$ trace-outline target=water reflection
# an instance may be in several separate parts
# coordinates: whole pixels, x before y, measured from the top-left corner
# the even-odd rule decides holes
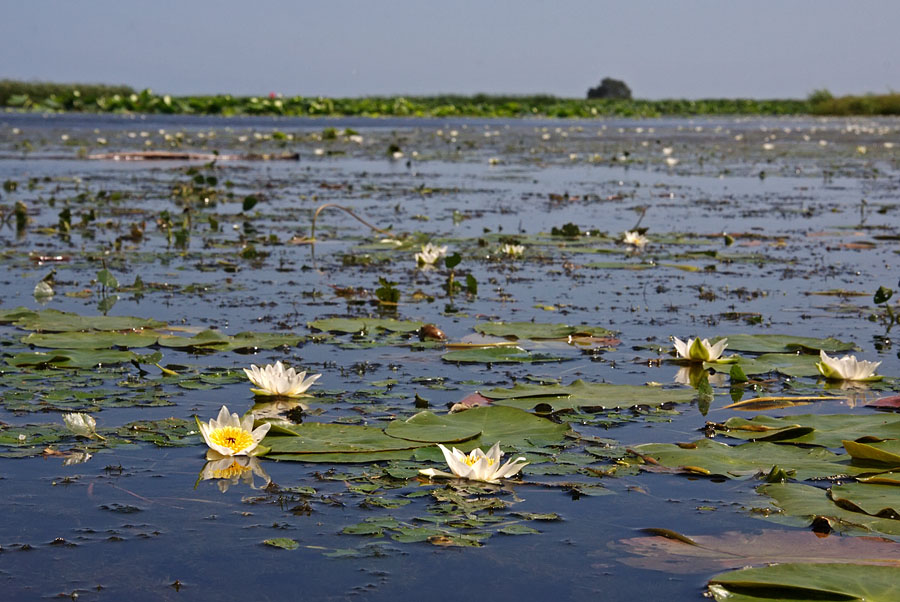
[[[674,382],[695,388],[699,388],[705,382],[714,387],[725,386],[728,382],[728,375],[715,372],[711,374],[700,365],[681,366],[674,377]]]
[[[204,480],[216,480],[218,487],[223,494],[232,486],[241,483],[247,485],[253,489],[263,488],[271,483],[271,478],[262,467],[257,457],[239,456],[221,456],[210,450],[208,457],[209,461],[205,464],[199,475],[197,483]],[[262,486],[257,486],[255,477],[260,477],[264,482]]]

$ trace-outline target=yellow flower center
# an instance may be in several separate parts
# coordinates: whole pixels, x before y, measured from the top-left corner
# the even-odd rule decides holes
[[[240,428],[229,426],[215,429],[209,433],[209,437],[211,441],[217,445],[229,448],[235,453],[239,452],[253,445],[254,442],[251,433]]]
[[[477,456],[474,451],[468,454],[463,460],[468,466],[472,466],[478,462],[483,456]],[[494,464],[494,460],[485,456],[483,457],[487,461],[488,467]]]
[[[213,478],[222,479],[229,479],[241,476],[245,471],[251,470],[249,466],[244,466],[235,460],[230,466],[224,469],[216,470],[212,473]]]

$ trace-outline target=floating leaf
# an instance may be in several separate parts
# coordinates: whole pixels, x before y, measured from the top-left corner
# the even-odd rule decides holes
[[[101,365],[109,365],[130,362],[139,358],[136,354],[130,351],[122,351],[106,349],[62,349],[49,352],[32,352],[18,353],[7,359],[7,363],[16,367],[49,366],[64,368],[94,368]]]
[[[841,485],[833,485],[829,491],[830,497],[838,506],[850,510],[884,518],[900,519],[900,488],[893,484],[873,483],[867,482],[865,483],[848,483]]]
[[[731,531],[716,535],[685,536],[668,530],[648,529],[650,535],[620,540],[619,545],[626,551],[639,557],[619,559],[625,564],[637,568],[663,571],[671,573],[706,573],[717,570],[775,563],[801,562],[806,563],[845,562],[849,557],[859,564],[883,565],[900,567],[900,547],[892,540],[873,537],[821,537],[812,531],[790,530],[764,530],[759,533],[746,533]]]
[[[856,349],[855,343],[845,342],[832,338],[815,338],[776,334],[736,334],[727,336],[727,347],[729,351],[740,351],[758,353],[785,353],[791,351],[802,350],[814,352],[821,350],[828,352],[850,351]]]
[[[894,567],[864,565],[860,564],[806,564],[789,563],[770,566],[744,569],[718,575],[709,581],[709,590],[717,602],[771,602],[775,600],[836,600],[866,602],[893,602],[897,597],[896,583],[897,571]]]
[[[271,454],[351,453],[360,453],[410,450],[430,443],[416,442],[387,435],[382,429],[369,426],[323,423],[305,423],[298,425],[273,427],[261,444],[271,448]]]
[[[578,379],[567,385],[556,384],[550,385],[528,384],[520,383],[509,389],[497,388],[479,392],[484,396],[493,400],[495,404],[504,405],[530,410],[539,404],[548,404],[555,411],[585,407],[604,409],[624,408],[640,405],[656,406],[671,402],[689,402],[697,396],[693,389],[665,389],[658,387],[608,384],[604,383],[588,383]]]
[[[281,549],[289,550],[293,550],[298,549],[300,544],[295,540],[288,538],[275,538],[271,539],[267,539],[263,541],[264,544],[270,546]]]
[[[860,474],[865,470],[849,465],[849,456],[835,454],[823,448],[806,449],[763,442],[755,442],[734,446],[707,439],[688,444],[645,444],[636,446],[629,451],[676,472],[733,478],[740,478],[768,472],[776,465],[793,474],[798,480]]]
[[[725,435],[736,439],[818,445],[831,448],[841,447],[843,440],[900,438],[900,417],[888,414],[849,415],[845,414],[806,414],[779,418],[762,415],[747,419],[736,417],[731,418],[721,425],[716,425],[716,429]]]
[[[564,324],[546,324],[531,322],[483,322],[475,325],[474,329],[484,335],[503,337],[512,337],[518,339],[565,339],[570,336],[584,336],[605,337],[612,336],[615,332],[599,326],[571,326]]]
[[[443,361],[465,363],[525,363],[542,362],[563,361],[567,358],[545,354],[532,353],[518,346],[494,346],[490,347],[479,347],[453,350],[446,353],[442,356]]]
[[[478,446],[489,446],[500,441],[502,448],[529,444],[529,440],[546,441],[561,441],[568,430],[568,426],[555,423],[549,420],[515,408],[500,406],[486,406],[446,415],[436,415],[427,411],[420,412],[406,421],[392,421],[385,430],[388,435],[410,439],[437,442],[450,442],[454,440],[438,441],[438,435],[443,432],[452,435],[456,440],[473,432],[480,432],[480,437],[476,440],[468,440],[466,445],[456,445],[461,449],[468,450]]]
[[[844,440],[842,443],[847,452],[852,456],[854,460],[862,464],[872,465],[873,464],[900,468],[900,440],[889,440],[878,442],[870,442],[850,441]]]
[[[40,347],[58,349],[104,349],[113,347],[132,348],[148,347],[155,344],[159,335],[151,331],[133,332],[91,331],[86,332],[79,331],[75,332],[32,333],[22,338],[21,343]]]
[[[371,333],[380,330],[402,333],[411,333],[420,329],[425,323],[416,321],[404,321],[393,319],[369,318],[331,318],[309,322],[308,326],[315,329],[328,332],[351,333],[367,332]]]
[[[89,330],[110,331],[140,330],[146,328],[163,328],[167,324],[154,320],[132,317],[100,316],[82,316],[75,314],[48,309],[23,315],[14,323],[17,327],[27,330],[50,332],[85,331]]]
[[[781,509],[782,513],[767,513],[754,515],[781,522],[792,518],[791,524],[805,526],[824,519],[834,529],[842,531],[858,530],[900,538],[900,520],[878,517],[842,508],[833,502],[825,489],[796,483],[775,483],[759,486],[757,491],[772,498],[776,506]]]

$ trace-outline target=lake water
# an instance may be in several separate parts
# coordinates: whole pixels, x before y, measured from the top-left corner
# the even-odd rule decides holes
[[[871,299],[878,286],[900,287],[900,121],[892,119],[743,118],[569,121],[301,119],[0,114],[2,285],[2,309],[60,310],[86,316],[132,316],[165,322],[167,334],[274,332],[298,335],[297,344],[249,352],[154,347],[133,349],[159,358],[77,369],[17,362],[16,357],[49,349],[23,340],[31,330],[0,323],[5,366],[0,373],[0,578],[6,599],[160,600],[419,599],[700,600],[715,569],[676,573],[637,567],[624,541],[654,527],[692,535],[757,534],[768,528],[808,532],[808,527],[764,522],[754,510],[772,503],[754,490],[758,480],[691,477],[611,467],[634,445],[702,440],[705,422],[753,415],[723,406],[762,395],[831,394],[835,398],[766,414],[873,414],[865,403],[900,389],[900,356]],[[521,481],[491,489],[454,485],[473,507],[443,500],[444,484],[413,476],[427,461],[342,464],[260,461],[271,481],[199,480],[206,448],[198,435],[179,432],[165,446],[138,439],[106,445],[64,434],[62,412],[90,412],[103,433],[137,421],[210,419],[223,404],[242,414],[255,404],[240,368],[281,361],[320,374],[302,420],[380,426],[428,408],[440,413],[472,393],[522,383],[587,381],[678,388],[670,338],[779,334],[851,341],[859,358],[880,361],[884,382],[841,392],[814,376],[762,375],[743,388],[712,378],[713,401],[554,414],[582,437],[537,447]],[[521,340],[524,350],[561,359],[546,363],[459,363],[443,360],[443,345],[421,345],[415,335],[322,333],[308,323],[332,317],[396,318],[436,324],[452,343],[481,340],[474,327],[490,320],[608,327],[617,340],[584,342]],[[92,154],[153,150],[240,155],[298,153],[299,160],[135,161],[91,159]],[[445,291],[449,269],[419,270],[412,256],[427,239],[461,255],[455,278],[476,280],[478,294]],[[325,208],[316,219],[316,244],[308,244],[314,211],[326,202],[342,206],[388,234],[377,233],[339,208]],[[646,227],[647,246],[638,251],[620,242],[623,231]],[[380,277],[400,292],[399,306],[378,304]],[[523,257],[503,257],[497,249],[506,241],[525,245]],[[35,285],[52,272],[53,297],[34,297]],[[424,526],[442,529],[449,535],[413,541]],[[105,267],[119,283],[109,291],[97,281]],[[262,543],[278,537],[298,543],[291,551]],[[17,227],[15,203],[24,203],[28,222]],[[568,224],[577,226],[581,236],[553,236]],[[474,500],[501,503],[475,510]]]

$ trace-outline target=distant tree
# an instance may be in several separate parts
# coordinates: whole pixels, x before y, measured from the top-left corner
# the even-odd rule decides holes
[[[623,81],[607,77],[601,81],[599,86],[588,89],[587,96],[588,99],[623,99],[630,100],[632,96],[631,90]]]

